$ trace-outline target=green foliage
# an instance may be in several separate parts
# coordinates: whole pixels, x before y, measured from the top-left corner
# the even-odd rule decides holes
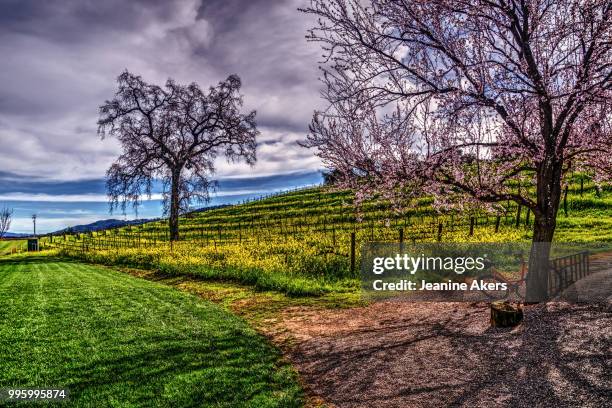
[[[212,280],[224,280],[250,285],[263,290],[276,290],[293,295],[313,295],[354,290],[358,287],[360,245],[365,242],[398,242],[400,229],[406,242],[518,242],[530,240],[533,214],[527,219],[527,210],[523,207],[518,226],[516,222],[517,206],[508,202],[494,214],[477,211],[439,213],[434,210],[431,197],[422,197],[412,206],[401,209],[394,208],[388,201],[375,198],[363,204],[357,213],[353,205],[353,195],[347,191],[335,191],[322,188],[309,188],[234,206],[188,214],[180,220],[181,241],[171,246],[168,241],[167,224],[163,221],[80,236],[56,237],[53,242],[67,254],[92,262],[159,270],[174,275],[184,274]],[[555,240],[569,242],[612,241],[612,192],[605,185],[598,194],[590,181],[583,182],[582,192],[575,180],[568,188],[568,216],[560,209]],[[355,269],[351,270],[350,233],[356,234]]]
[[[27,246],[27,242],[24,240],[0,240],[0,256],[7,255],[13,253],[14,250],[20,252],[25,250]]]

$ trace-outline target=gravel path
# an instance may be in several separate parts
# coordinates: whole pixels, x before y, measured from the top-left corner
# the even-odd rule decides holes
[[[590,302],[607,303],[610,305],[612,302],[612,269],[608,270],[600,271],[592,274],[576,282],[559,295],[562,300],[568,300],[572,302]]]
[[[301,374],[311,395],[337,407],[444,407],[451,406],[484,407],[597,407],[612,406],[612,309],[609,304],[580,306],[559,302],[525,308],[525,323],[512,330],[489,328],[489,310],[487,304],[382,302],[363,308],[327,311],[302,309],[288,310],[281,324],[293,340],[289,355]]]

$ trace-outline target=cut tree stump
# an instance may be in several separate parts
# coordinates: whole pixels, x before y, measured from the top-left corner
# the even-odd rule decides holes
[[[495,302],[492,302],[490,306],[491,310],[491,327],[513,327],[518,325],[523,320],[523,312],[521,304],[512,303],[505,301],[499,301]]]

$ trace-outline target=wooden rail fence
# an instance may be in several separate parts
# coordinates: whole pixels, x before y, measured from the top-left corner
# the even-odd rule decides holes
[[[589,252],[587,251],[583,251],[578,253],[556,258],[550,260],[549,289],[549,293],[557,293],[566,289],[575,282],[585,277],[590,273]]]

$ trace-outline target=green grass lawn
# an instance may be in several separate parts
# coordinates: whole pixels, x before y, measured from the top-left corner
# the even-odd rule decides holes
[[[23,250],[26,248],[26,240],[0,240],[0,256],[9,254],[11,253],[13,248],[15,248]]]
[[[301,406],[302,395],[293,371],[288,365],[280,363],[277,351],[243,321],[215,304],[158,283],[136,278],[114,270],[51,258],[37,257],[0,259],[0,387],[65,387],[72,393],[70,406],[87,407],[241,407],[284,407]]]

